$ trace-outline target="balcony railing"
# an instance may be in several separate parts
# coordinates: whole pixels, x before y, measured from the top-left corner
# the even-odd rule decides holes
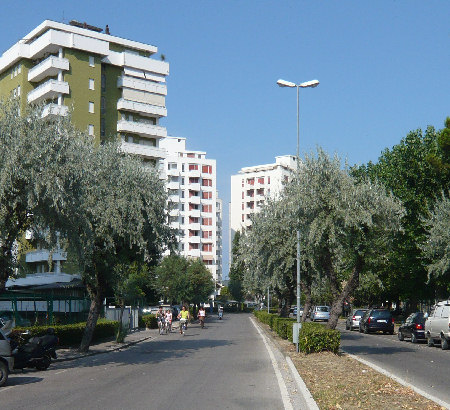
[[[121,147],[122,151],[132,154],[141,156],[147,158],[152,159],[156,159],[165,158],[167,152],[163,149],[155,147],[139,144],[125,142],[121,142]]]
[[[68,114],[68,107],[64,105],[59,105],[57,104],[51,103],[44,106],[42,113],[42,118],[48,117],[67,116]]]
[[[138,113],[143,114],[154,115],[160,117],[167,117],[167,111],[166,107],[159,106],[140,102],[133,101],[122,98],[117,101],[117,110],[124,110]]]
[[[167,137],[167,131],[165,127],[157,126],[149,123],[123,120],[117,121],[117,131],[120,132],[136,134],[149,137],[158,138],[163,138]]]
[[[27,98],[28,102],[36,102],[49,99],[54,99],[60,94],[69,94],[69,83],[52,79],[47,81],[30,92],[28,94]]]
[[[40,63],[29,70],[28,75],[28,81],[33,82],[38,82],[42,80],[47,77],[52,77],[57,75],[60,70],[69,70],[69,60],[64,58],[59,58],[55,56],[50,56],[44,60]]]

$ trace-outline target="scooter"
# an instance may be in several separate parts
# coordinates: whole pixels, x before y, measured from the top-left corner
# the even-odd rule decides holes
[[[222,320],[223,316],[223,310],[219,310],[218,315],[219,320]]]
[[[14,369],[35,368],[38,370],[45,370],[50,366],[52,358],[57,359],[56,351],[56,347],[59,341],[55,335],[53,329],[49,328],[46,335],[39,337],[32,337],[24,345],[18,345],[16,341],[11,341],[12,353],[14,360]]]

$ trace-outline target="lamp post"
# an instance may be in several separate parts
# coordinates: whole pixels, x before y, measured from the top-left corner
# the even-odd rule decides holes
[[[313,88],[319,85],[319,80],[313,80],[305,82],[298,84],[280,79],[276,83],[281,87],[297,88],[297,151],[296,155],[297,167],[297,171],[299,171],[299,164],[300,166],[299,157],[299,88]],[[296,319],[297,325],[296,329],[297,333],[301,328],[300,317],[300,298],[301,294],[300,281],[301,277],[300,272],[300,258],[301,254],[300,243],[300,229],[297,229],[297,254],[296,258],[297,272],[297,312]],[[296,340],[296,349],[299,353],[298,332],[295,340]]]

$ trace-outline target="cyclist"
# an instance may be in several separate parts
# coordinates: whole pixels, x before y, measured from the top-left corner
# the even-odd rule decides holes
[[[182,305],[182,309],[179,314],[178,317],[180,320],[180,334],[184,333],[182,328],[185,323],[187,328],[187,323],[190,317],[189,312],[184,305],[183,307]]]
[[[164,328],[165,318],[165,314],[163,310],[162,306],[160,306],[158,311],[156,315],[158,324],[159,332],[159,334],[163,334]]]
[[[201,328],[204,328],[204,323],[206,315],[205,308],[204,310],[203,306],[200,306],[198,313],[198,318],[201,325]]]
[[[167,309],[165,315],[165,321],[168,334],[169,333],[171,332],[172,322],[172,313],[170,309]]]

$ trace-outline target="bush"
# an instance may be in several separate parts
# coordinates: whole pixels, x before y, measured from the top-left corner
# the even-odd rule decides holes
[[[57,337],[58,337],[60,346],[65,346],[70,347],[79,345],[81,342],[86,324],[85,322],[65,325],[47,326],[17,327],[12,332],[12,337],[17,334],[25,331],[29,331],[27,338],[44,335],[49,327],[53,328]],[[113,321],[101,319],[97,322],[92,341],[96,341],[115,336],[118,321]]]
[[[144,323],[146,328],[151,329],[156,329],[158,328],[158,324],[157,320],[156,315],[152,314],[150,314],[142,316],[142,319]]]
[[[302,328],[299,334],[299,350],[307,354],[317,352],[326,351],[330,351],[336,354],[338,353],[340,344],[340,332],[337,330],[327,329],[324,325],[316,323],[303,323]]]
[[[291,318],[279,317],[277,316],[272,319],[273,325],[273,329],[278,335],[279,336],[284,339],[289,339],[289,337],[292,342],[292,329],[293,325],[296,321],[297,320]]]
[[[278,317],[278,315],[259,310],[260,311],[254,311],[254,315],[256,316],[258,320],[265,324],[269,325],[272,330],[273,324],[273,322],[274,318]]]

